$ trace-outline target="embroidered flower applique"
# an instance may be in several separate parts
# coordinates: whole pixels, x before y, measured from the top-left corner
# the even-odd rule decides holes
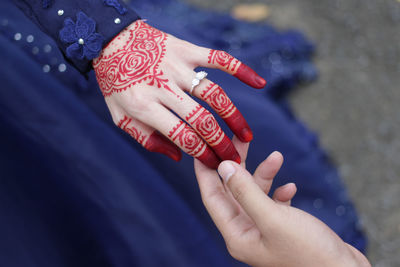
[[[103,0],[103,2],[106,6],[110,6],[115,8],[121,15],[123,15],[127,13],[127,9],[122,5],[120,3],[118,0]]]
[[[100,54],[104,40],[104,37],[96,32],[96,23],[93,19],[89,18],[86,14],[82,12],[77,12],[77,19],[76,23],[70,18],[65,19],[64,26],[60,31],[59,35],[62,42],[70,44],[66,49],[66,53],[69,58],[75,58],[81,60],[85,58],[91,60],[95,58]]]

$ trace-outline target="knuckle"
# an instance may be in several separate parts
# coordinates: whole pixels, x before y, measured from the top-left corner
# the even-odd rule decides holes
[[[133,91],[128,98],[129,99],[128,108],[127,106],[128,111],[132,114],[139,115],[143,113],[144,112],[148,111],[151,106],[151,102],[147,96],[141,92],[139,91]]]
[[[192,45],[188,42],[184,40],[177,39],[174,43],[173,45],[174,49],[177,54],[181,54],[183,52],[188,52],[190,50],[191,46]]]
[[[146,99],[145,95],[139,90],[133,90],[130,92],[129,99],[133,104],[139,104],[143,103]]]

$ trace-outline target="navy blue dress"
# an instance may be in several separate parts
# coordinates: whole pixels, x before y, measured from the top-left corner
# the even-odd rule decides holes
[[[61,266],[244,266],[229,256],[222,239],[202,205],[191,158],[185,155],[179,164],[163,156],[148,152],[113,124],[92,71],[85,76],[81,74],[88,69],[84,61],[65,59],[62,54],[65,50],[60,43],[44,33],[9,0],[2,0],[0,4],[0,257],[0,265],[9,267],[32,266],[50,267]],[[139,15],[152,25],[175,36],[203,46],[226,50],[252,67],[269,82],[265,91],[259,91],[249,88],[221,71],[209,70],[209,77],[223,87],[244,115],[254,132],[247,164],[252,171],[273,150],[281,151],[285,157],[285,162],[274,187],[294,181],[299,190],[292,204],[320,218],[347,242],[364,251],[367,244],[355,211],[335,168],[318,144],[317,137],[294,117],[284,98],[286,92],[300,81],[315,79],[316,71],[310,62],[313,46],[298,32],[279,32],[268,26],[238,22],[227,16],[194,9],[174,0],[163,1],[147,0],[130,3]],[[114,16],[123,17],[115,7]]]

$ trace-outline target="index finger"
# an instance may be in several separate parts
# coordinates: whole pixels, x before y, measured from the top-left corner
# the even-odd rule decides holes
[[[233,196],[247,214],[254,222],[260,230],[269,228],[271,220],[274,216],[275,212],[274,213],[275,208],[274,201],[264,194],[264,193],[254,181],[250,173],[245,169],[243,167],[232,161],[224,161],[219,165],[218,172],[224,179],[227,186],[232,193]]]
[[[255,71],[245,64],[225,51],[204,48],[200,48],[199,59],[200,66],[210,68],[216,68],[236,77],[237,78],[248,85],[258,89],[261,89],[265,87],[266,83],[265,79],[258,75]]]

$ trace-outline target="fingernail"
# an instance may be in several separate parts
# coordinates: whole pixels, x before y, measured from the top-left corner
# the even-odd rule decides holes
[[[267,157],[270,158],[268,157],[273,157],[274,155],[278,153],[278,151],[274,151]]]
[[[253,134],[250,128],[244,128],[241,132],[241,138],[240,138],[242,142],[249,142],[253,140]]]
[[[222,163],[221,163],[218,169],[219,174],[224,180],[227,183],[232,176],[234,175],[235,171],[236,171],[234,165],[233,167],[232,163],[226,161]]]
[[[258,87],[262,88],[265,87],[266,83],[265,79],[264,79],[261,77],[257,75],[255,78],[255,81]]]
[[[278,151],[275,151],[273,152],[267,157],[268,159],[276,157],[279,157],[277,156],[282,154]]]

